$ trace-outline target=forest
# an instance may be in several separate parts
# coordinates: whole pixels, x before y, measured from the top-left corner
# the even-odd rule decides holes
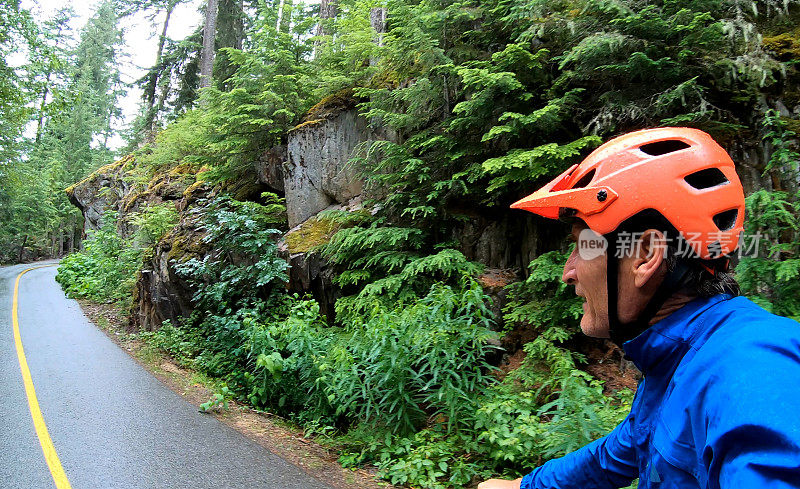
[[[208,0],[199,5],[202,21],[186,39],[171,39],[172,13],[185,0],[101,0],[82,29],[70,27],[74,12],[66,6],[50,19],[37,18],[17,0],[0,0],[0,263],[16,263],[62,257],[57,278],[70,296],[110,304],[131,317],[131,331],[188,367],[216,379],[219,393],[205,405],[211,410],[232,399],[285,417],[338,452],[345,467],[377,466],[379,475],[393,484],[427,488],[466,487],[493,476],[519,476],[610,431],[627,413],[634,392],[594,374],[592,353],[609,345],[579,338],[580,299],[560,278],[569,249],[566,226],[509,210],[509,205],[558,175],[609,138],[635,129],[664,126],[695,127],[710,133],[733,157],[747,193],[746,234],[762,236],[749,255],[735,259],[735,273],[745,295],[774,313],[800,320],[800,2],[765,0],[487,0],[327,0],[307,4],[290,0]],[[300,219],[287,187],[257,183],[256,171],[270,154],[351,111],[365,134],[346,164],[364,185],[357,208],[333,197]],[[156,61],[136,83],[142,94],[137,117],[118,130],[125,84],[120,73],[121,20],[146,12],[158,39]],[[301,255],[324,269],[312,285],[295,285],[293,257]],[[149,303],[158,269],[168,276],[172,305]],[[107,204],[101,215],[88,215],[82,192],[93,185],[93,200]],[[114,137],[125,142],[112,150]]]

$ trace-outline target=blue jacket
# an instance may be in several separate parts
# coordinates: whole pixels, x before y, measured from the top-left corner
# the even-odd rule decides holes
[[[640,489],[742,488],[747,489],[800,488],[800,323],[772,315],[745,298],[720,295],[712,298],[693,301],[654,325],[634,339],[625,343],[624,350],[644,375],[627,418],[608,435],[562,458],[550,461],[523,478],[521,489],[567,488],[584,489],[625,487],[638,476]]]

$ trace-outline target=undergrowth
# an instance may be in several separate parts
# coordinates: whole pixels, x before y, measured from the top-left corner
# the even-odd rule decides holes
[[[56,278],[70,297],[91,299],[98,302],[118,304],[121,309],[129,309],[133,302],[137,273],[140,268],[144,254],[166,234],[177,223],[177,213],[171,204],[154,204],[128,216],[128,221],[136,230],[130,238],[123,238],[118,231],[118,213],[111,211],[106,212],[103,217],[100,228],[90,233],[89,239],[84,241],[84,249],[68,255],[61,261]]]
[[[494,474],[518,477],[545,460],[564,454],[610,431],[627,414],[632,396],[627,391],[611,397],[604,395],[602,383],[577,368],[582,358],[559,345],[569,336],[567,325],[576,318],[575,299],[567,293],[556,272],[567,255],[555,251],[532,262],[530,278],[510,288],[512,302],[504,319],[515,324],[526,324],[539,330],[541,335],[526,347],[527,357],[522,366],[501,381],[490,361],[499,339],[488,298],[470,273],[480,269],[467,264],[448,284],[440,280],[446,276],[420,266],[415,283],[398,302],[381,301],[367,294],[355,294],[350,311],[340,311],[341,324],[328,324],[315,300],[281,293],[280,282],[284,269],[275,259],[274,237],[265,224],[247,240],[223,239],[232,227],[248,222],[249,208],[221,206],[208,213],[207,222],[220,224],[207,238],[215,250],[205,262],[188,262],[178,268],[188,280],[197,280],[196,313],[181,324],[168,324],[146,337],[149,343],[167,351],[181,363],[220,380],[224,388],[205,404],[207,409],[217,408],[232,398],[293,420],[311,433],[334,435],[330,443],[341,452],[340,461],[346,466],[377,465],[381,476],[393,483],[428,488],[461,487]],[[264,285],[243,291],[238,263],[248,263],[257,258],[263,265],[251,268],[270,280],[248,279]],[[539,300],[539,309],[521,307],[534,295]],[[427,291],[416,293],[427,279]],[[538,314],[540,310],[552,311],[546,318]]]

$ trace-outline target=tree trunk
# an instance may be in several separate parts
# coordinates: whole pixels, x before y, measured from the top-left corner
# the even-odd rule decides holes
[[[74,250],[74,246],[75,226],[74,221],[71,217],[67,225],[67,252],[71,254]]]
[[[291,15],[293,3],[293,0],[281,0],[279,11],[277,26],[277,30],[280,32],[288,33],[291,25]]]
[[[211,85],[215,53],[215,48],[216,26],[218,10],[218,0],[208,0],[206,16],[203,37],[203,43],[200,66],[200,88],[206,88]]]
[[[161,65],[163,56],[163,52],[167,35],[168,28],[172,14],[177,2],[173,0],[167,6],[165,19],[163,25],[157,49],[157,55],[153,70],[146,86],[144,95],[146,108],[144,131],[152,133],[154,129],[156,117],[156,92],[161,76],[162,69]]]
[[[28,238],[27,234],[23,239],[23,241],[21,245],[20,246],[17,263],[22,263],[25,247],[27,243]]]
[[[48,68],[46,77],[45,86],[43,87],[39,111],[35,144],[39,144],[44,124],[46,104],[46,101],[49,94],[49,87],[52,75],[52,65],[48,63]],[[56,37],[55,35],[56,42],[54,49],[58,49],[58,40],[60,40],[63,29],[63,25],[61,25],[56,32]]]
[[[337,0],[321,0],[320,5],[320,12],[319,17],[320,21],[316,29],[316,35],[321,37],[324,36],[328,36],[332,34],[329,23],[331,19],[335,19],[338,14],[338,4]],[[317,39],[314,44],[314,58],[318,58],[319,51],[321,44],[321,40]]]
[[[370,9],[370,21],[371,27],[375,30],[376,34],[375,42],[379,47],[383,47],[384,43],[384,36],[386,29],[386,22],[387,8],[383,7],[379,7]],[[378,63],[379,58],[375,57],[370,57],[370,65],[374,65]]]
[[[39,111],[36,135],[35,142],[38,145],[40,142],[45,117],[46,101],[49,94],[49,86],[52,73],[50,70],[48,70],[45,85],[42,90],[41,101]]]

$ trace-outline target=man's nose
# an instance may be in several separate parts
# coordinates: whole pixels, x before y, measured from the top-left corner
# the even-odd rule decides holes
[[[577,246],[572,252],[565,263],[562,275],[562,281],[569,285],[574,285],[577,280],[577,274],[576,270],[575,265],[577,258]]]

